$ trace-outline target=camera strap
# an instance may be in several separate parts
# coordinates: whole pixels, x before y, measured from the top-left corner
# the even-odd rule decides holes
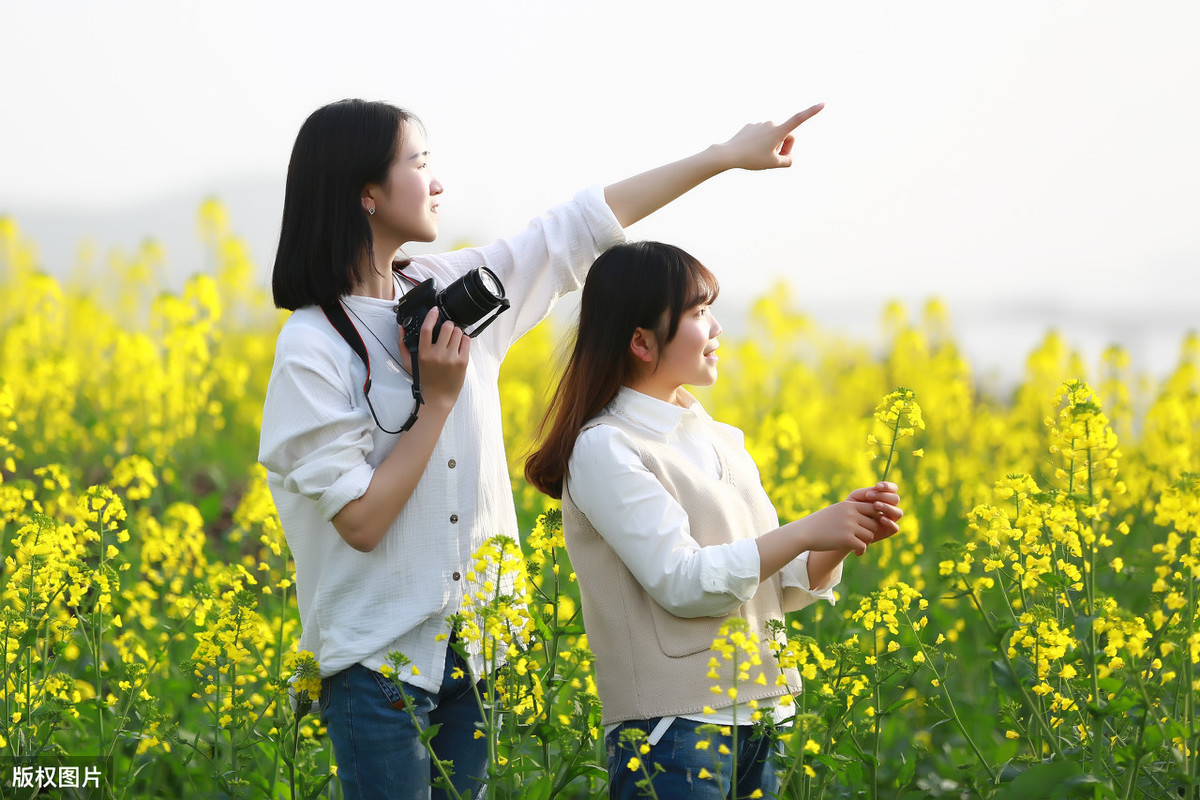
[[[322,304],[320,307],[331,324],[363,362],[366,368],[366,377],[362,389],[372,415],[376,423],[385,433],[398,434],[410,429],[417,419],[419,407],[423,402],[420,391],[418,358],[415,349],[410,349],[413,382],[414,408],[405,424],[397,430],[389,430],[380,422],[371,402],[369,393],[372,383],[369,356],[364,342],[356,327],[347,315],[340,299],[332,303]]]

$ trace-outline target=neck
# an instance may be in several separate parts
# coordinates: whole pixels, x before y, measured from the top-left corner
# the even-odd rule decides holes
[[[385,274],[377,274],[373,271],[366,275],[364,280],[357,282],[352,288],[349,294],[389,300],[395,299],[395,284],[390,264]]]
[[[403,243],[391,244],[376,238],[376,246],[374,264],[368,254],[363,257],[359,272],[362,277],[351,289],[350,294],[389,300],[395,299],[395,284],[391,265],[395,253],[399,251]],[[388,253],[386,260],[380,258],[383,253]]]

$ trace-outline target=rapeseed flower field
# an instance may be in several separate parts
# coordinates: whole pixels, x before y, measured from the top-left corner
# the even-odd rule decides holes
[[[1053,331],[1029,354],[1020,384],[998,396],[983,389],[953,340],[948,309],[933,300],[915,316],[895,303],[883,309],[886,337],[877,347],[833,338],[793,307],[782,285],[752,305],[743,337],[724,337],[721,380],[699,394],[713,416],[741,427],[782,520],[800,517],[884,476],[900,485],[906,512],[900,533],[848,563],[836,606],[813,606],[773,627],[774,675],[800,674],[783,702],[795,714],[778,727],[749,702],[737,711],[785,741],[784,793],[791,798],[994,797],[1200,798],[1200,336],[1183,339],[1175,371],[1159,381],[1137,375],[1119,344],[1088,365]],[[0,743],[6,792],[20,764],[94,758],[109,797],[340,797],[330,745],[311,704],[321,688],[312,654],[299,652],[292,562],[256,456],[261,405],[282,314],[274,310],[220,204],[206,202],[198,216],[210,263],[177,292],[163,289],[161,252],[152,244],[112,258],[89,278],[63,282],[39,270],[34,249],[13,220],[0,219]],[[545,403],[561,333],[547,322],[519,343],[506,363],[501,384],[510,469],[524,540],[495,539],[478,554],[468,578],[477,589],[457,620],[465,646],[478,648],[495,668],[482,702],[490,751],[490,797],[603,797],[606,761],[591,658],[556,505],[523,483],[522,460]],[[766,680],[754,635],[731,619],[712,648],[713,694],[737,701],[739,684]],[[736,748],[736,732],[714,726],[703,748]],[[654,763],[628,761],[653,797]]]

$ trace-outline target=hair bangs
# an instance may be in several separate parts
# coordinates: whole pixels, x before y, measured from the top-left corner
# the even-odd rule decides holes
[[[668,288],[669,300],[667,311],[667,328],[664,339],[667,343],[673,339],[678,329],[679,322],[685,312],[698,306],[713,304],[719,293],[719,282],[715,275],[696,258],[681,249],[666,245],[659,245],[667,251],[663,254],[672,262],[668,271],[670,284]]]

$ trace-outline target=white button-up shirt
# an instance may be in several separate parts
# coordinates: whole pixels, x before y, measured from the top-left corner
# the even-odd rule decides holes
[[[297,309],[282,327],[265,402],[259,457],[268,470],[268,481],[296,567],[297,593],[302,625],[300,648],[313,652],[325,677],[358,663],[377,671],[396,650],[409,658],[420,674],[401,669],[400,677],[421,688],[436,692],[441,685],[446,649],[447,617],[459,611],[472,555],[487,539],[500,534],[519,539],[502,433],[498,379],[499,365],[513,342],[544,318],[557,298],[579,287],[595,256],[625,237],[597,186],[534,220],[524,232],[486,246],[415,258],[404,272],[418,280],[433,276],[440,290],[475,266],[488,266],[500,279],[513,306],[473,342],[464,384],[416,489],[377,547],[365,554],[343,542],[330,520],[349,502],[364,494],[377,467],[394,447],[404,448],[404,435],[385,434],[372,418],[362,391],[366,368],[317,307]],[[382,424],[393,431],[403,424],[413,406],[410,376],[399,368],[398,330],[392,301],[352,296],[342,298],[367,348],[372,368],[371,400]],[[483,666],[473,658],[474,674]]]

